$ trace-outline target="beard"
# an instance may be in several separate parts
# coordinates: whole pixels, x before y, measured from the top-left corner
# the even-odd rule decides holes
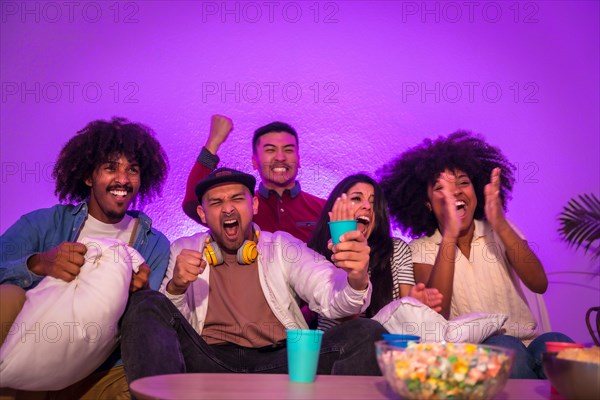
[[[123,219],[126,214],[126,210],[121,211],[107,210],[105,215],[111,219],[116,219],[120,220]]]

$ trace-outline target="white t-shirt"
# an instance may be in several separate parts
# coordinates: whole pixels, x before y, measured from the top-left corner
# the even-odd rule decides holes
[[[122,220],[115,224],[109,224],[99,221],[90,214],[88,214],[87,219],[77,238],[78,241],[81,238],[109,238],[118,239],[128,244],[129,244],[135,223],[135,219],[132,217],[126,214]]]
[[[518,276],[507,260],[504,244],[486,221],[475,220],[475,229],[471,245],[471,253],[469,258],[465,257],[460,250],[456,250],[453,290],[450,312],[450,319],[467,313],[476,312],[499,313],[506,314],[509,318],[503,326],[506,334],[516,337],[525,342],[534,338],[539,334],[537,324],[530,310],[520,285]],[[441,241],[441,233],[437,230],[432,236],[416,239],[410,243],[414,263],[434,265]],[[522,234],[511,224],[519,236],[524,239]]]

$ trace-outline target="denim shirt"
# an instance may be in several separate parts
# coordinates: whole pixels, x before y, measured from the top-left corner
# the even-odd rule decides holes
[[[0,284],[14,284],[27,290],[36,286],[44,277],[33,273],[27,268],[27,260],[35,254],[47,251],[64,242],[74,242],[79,234],[87,218],[88,212],[88,204],[84,202],[78,205],[57,205],[53,207],[34,211],[23,216],[0,237]],[[170,252],[168,239],[158,231],[151,228],[151,219],[140,211],[128,211],[129,216],[139,219],[139,225],[132,245],[141,255],[150,269],[149,287],[158,290],[167,268]]]

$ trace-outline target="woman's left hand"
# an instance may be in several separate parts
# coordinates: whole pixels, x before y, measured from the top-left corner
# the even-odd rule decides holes
[[[498,231],[507,224],[500,195],[500,179],[501,172],[500,168],[494,168],[492,171],[489,184],[485,185],[484,189],[485,203],[484,209],[486,218],[494,230]]]
[[[332,209],[329,213],[330,221],[351,220],[355,220],[355,209],[356,205],[351,201],[345,193],[338,197],[335,202]]]

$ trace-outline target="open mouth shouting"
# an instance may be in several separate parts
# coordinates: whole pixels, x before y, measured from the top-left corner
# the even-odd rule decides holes
[[[461,200],[457,200],[455,203],[458,217],[463,218],[465,217],[467,211],[466,208],[466,204],[465,202]]]
[[[239,219],[236,217],[229,217],[229,216],[224,218],[222,223],[223,231],[227,239],[231,240],[235,240],[237,238],[240,227]]]
[[[356,217],[357,223],[357,228],[363,235],[367,236],[368,229],[371,223],[371,219],[369,216],[365,215],[361,215]]]

